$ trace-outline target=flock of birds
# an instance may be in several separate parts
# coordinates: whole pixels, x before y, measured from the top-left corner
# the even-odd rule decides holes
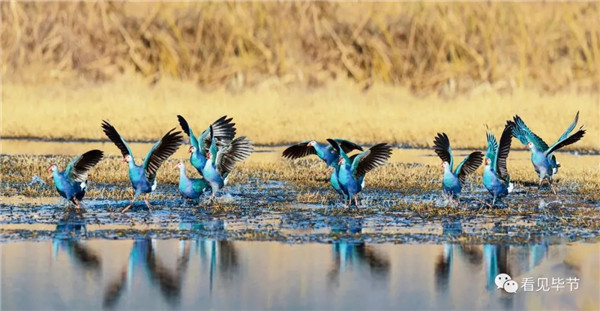
[[[553,152],[579,141],[586,132],[582,125],[575,133],[571,134],[578,123],[579,111],[573,122],[554,144],[550,145],[529,129],[518,115],[507,122],[498,142],[488,127],[486,132],[487,148],[485,156],[479,151],[473,152],[455,167],[449,139],[445,133],[438,133],[434,140],[434,150],[442,161],[443,175],[442,183],[443,193],[453,199],[457,199],[468,175],[474,173],[484,161],[483,185],[493,197],[490,207],[494,206],[497,198],[508,195],[513,188],[507,168],[507,160],[513,136],[531,151],[531,161],[539,177],[539,187],[546,181],[556,195],[552,183],[560,165]],[[211,202],[215,197],[216,193],[224,187],[235,164],[248,158],[253,151],[253,143],[244,136],[236,138],[236,129],[231,117],[222,116],[196,137],[185,119],[178,114],[179,125],[189,138],[190,163],[200,174],[201,178],[188,178],[185,165],[181,160],[176,165],[180,172],[179,191],[184,198],[197,200],[207,191],[211,190]],[[349,208],[353,203],[358,207],[358,195],[364,187],[364,178],[368,172],[385,164],[391,156],[392,146],[385,143],[377,144],[366,150],[356,143],[342,139],[328,139],[326,144],[311,140],[292,145],[283,151],[283,158],[296,159],[315,154],[329,167],[331,185]],[[142,164],[137,166],[128,144],[109,122],[103,120],[102,128],[107,137],[117,146],[128,166],[129,177],[135,192],[130,204],[120,212],[126,212],[134,203],[139,195],[148,194],[156,189],[156,174],[163,162],[176,152],[184,142],[180,131],[170,130],[149,150]],[[91,150],[79,156],[70,162],[64,171],[59,171],[55,163],[48,168],[60,195],[80,208],[80,202],[85,195],[88,172],[104,157],[101,150]],[[145,198],[144,203],[151,209],[149,202]],[[352,155],[348,154],[355,150],[361,151]]]

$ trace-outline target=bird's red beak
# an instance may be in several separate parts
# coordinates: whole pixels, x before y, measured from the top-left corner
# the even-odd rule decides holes
[[[122,162],[127,162],[126,157],[123,157],[122,160]]]
[[[338,165],[341,165],[343,161],[343,158],[340,157],[339,161],[338,159]]]
[[[190,146],[188,150],[188,153],[192,154],[190,153],[194,152],[192,150],[193,146]]]
[[[178,169],[179,167],[179,163],[176,163],[173,167],[173,169]]]

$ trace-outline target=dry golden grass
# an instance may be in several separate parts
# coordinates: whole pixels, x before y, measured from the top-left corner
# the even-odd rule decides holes
[[[246,135],[257,145],[285,144],[314,138],[323,141],[329,137],[342,137],[361,143],[385,142],[420,147],[431,146],[436,132],[447,132],[453,147],[486,147],[484,122],[499,136],[506,121],[516,114],[521,115],[530,128],[550,143],[557,139],[571,122],[577,110],[581,111],[580,124],[585,124],[588,131],[584,139],[568,148],[583,150],[600,150],[599,98],[595,95],[564,93],[541,97],[537,92],[520,90],[509,96],[492,92],[446,100],[436,96],[416,97],[404,89],[389,86],[377,85],[367,91],[359,91],[353,83],[339,81],[327,87],[309,91],[302,88],[274,87],[250,90],[240,94],[232,94],[223,89],[210,92],[200,90],[194,84],[166,79],[151,88],[134,76],[125,76],[115,81],[95,86],[29,85],[6,83],[2,90],[2,113],[1,132],[4,137],[34,137],[58,139],[106,139],[100,127],[101,120],[109,119],[127,141],[156,141],[170,128],[179,127],[176,114],[184,115],[197,134],[224,113],[235,118],[239,135]]]
[[[230,185],[243,185],[251,179],[265,182],[275,180],[285,181],[298,187],[299,191],[297,198],[300,203],[322,203],[337,197],[329,185],[329,176],[324,163],[314,157],[292,161],[280,159],[281,148],[272,153],[255,153],[246,161],[236,166],[230,178]],[[441,169],[439,165],[440,160],[436,156],[424,157],[423,155],[434,154],[432,150],[395,150],[390,163],[369,173],[365,180],[368,189],[385,189],[397,191],[403,194],[418,194],[441,189]],[[46,169],[52,163],[57,163],[62,170],[73,157],[58,156],[4,155],[0,157],[0,177],[3,187],[0,191],[3,196],[23,195],[28,197],[49,196],[56,196],[54,189],[41,189],[36,186],[27,186],[34,176],[47,177]],[[562,165],[556,178],[556,184],[563,193],[580,195],[582,200],[600,201],[600,173],[597,156],[577,156],[560,152],[557,156]],[[97,165],[90,173],[90,190],[87,196],[115,199],[127,199],[133,195],[125,166],[121,161],[119,156],[108,156]],[[529,192],[538,192],[534,185],[539,181],[529,160],[528,152],[513,150],[509,156],[508,169],[512,179],[518,189],[524,189]],[[181,149],[174,159],[169,159],[160,169],[158,175],[158,184],[173,187],[178,183],[179,171],[173,168],[176,162],[188,157]],[[472,176],[465,192],[472,191],[471,187],[481,188],[481,182],[482,167]],[[189,177],[199,177],[198,173],[186,161],[187,173]],[[155,200],[166,197],[179,197],[175,192],[152,196]],[[96,183],[103,183],[117,187],[106,187]],[[460,152],[459,161],[464,152]],[[45,180],[51,183],[50,179]]]
[[[449,96],[482,86],[505,90],[517,87],[529,87],[552,92],[559,90],[598,90],[600,79],[600,5],[594,2],[544,2],[512,3],[494,1],[457,3],[447,2],[352,3],[330,2],[153,2],[33,2],[1,1],[2,74],[4,79],[32,83],[65,80],[80,77],[94,81],[111,79],[128,70],[135,70],[149,83],[167,77],[176,77],[207,87],[227,85],[234,89],[271,82],[273,77],[285,83],[298,83],[302,85],[321,85],[336,77],[349,77],[363,88],[379,82],[401,85],[418,92],[439,92]]]

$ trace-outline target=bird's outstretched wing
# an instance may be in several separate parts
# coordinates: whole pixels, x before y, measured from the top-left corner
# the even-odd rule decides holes
[[[453,167],[453,159],[452,152],[448,136],[444,133],[438,133],[434,140],[434,150],[442,161],[449,163],[451,172]]]
[[[243,161],[250,156],[253,151],[253,146],[251,141],[246,138],[247,137],[242,136],[235,139],[228,145],[220,149],[217,154],[216,160],[217,166],[217,170],[221,176],[226,177],[233,169],[235,163]]]
[[[104,120],[103,119],[102,126],[103,130],[106,136],[118,147],[121,152],[123,157],[127,155],[130,155],[133,159],[133,155],[131,151],[131,150],[126,142],[116,130],[110,123]]]
[[[65,171],[67,177],[71,180],[77,182],[85,182],[87,179],[89,171],[103,158],[103,152],[99,150],[91,150],[79,156],[69,163]]]
[[[235,123],[232,123],[233,118],[229,118],[225,115],[220,118],[212,123],[209,127],[198,136],[199,149],[205,157],[208,153],[212,143],[212,139],[211,134],[216,140],[217,146],[220,147],[227,144],[233,140],[236,134]]]
[[[466,180],[466,176],[476,171],[478,167],[482,164],[483,159],[483,155],[480,151],[475,151],[468,155],[457,167],[455,173],[460,180],[462,184]]]
[[[489,128],[486,129],[487,148],[485,157],[490,159],[492,161],[491,164],[492,169],[495,169],[495,162],[498,145],[497,141],[495,137]]]
[[[375,145],[367,150],[362,152],[355,157],[352,163],[352,169],[358,179],[363,176],[368,172],[375,168],[376,168],[385,164],[391,155],[392,150],[391,146],[385,143],[381,143]]]
[[[512,129],[515,125],[512,121],[508,121],[503,131],[501,136],[500,141],[496,155],[496,158],[494,162],[496,173],[500,179],[507,181],[509,180],[509,177],[507,169],[507,158],[510,150],[512,138]]]
[[[310,155],[312,155],[316,154],[316,149],[312,146],[307,146],[307,144],[311,141],[309,140],[305,141],[303,141],[296,144],[290,146],[283,151],[282,156],[285,158],[292,159],[296,159],[304,157]]]
[[[144,160],[143,167],[145,171],[146,177],[149,181],[153,181],[155,179],[157,171],[163,162],[178,150],[178,149],[182,143],[182,137],[180,131],[174,132],[175,128],[173,128],[162,137],[149,151],[146,156]]]
[[[199,148],[198,142],[192,130],[189,126],[189,125],[185,119],[185,118],[180,115],[177,115],[178,120],[181,127],[184,133],[189,136],[190,140],[190,144],[197,149]]]
[[[561,140],[560,140],[551,146],[549,148],[545,153],[547,157],[553,153],[553,152],[559,149],[574,143],[578,141],[583,137],[586,132],[586,130],[582,126],[577,132]]]
[[[541,138],[530,130],[525,124],[521,117],[516,114],[513,118],[514,123],[512,129],[512,135],[520,140],[522,144],[526,145],[529,142],[533,143],[538,151],[547,151],[548,147],[547,143]]]
[[[353,142],[343,139],[333,139],[345,153],[348,153],[354,150],[358,150],[363,151],[363,148],[359,145]],[[331,150],[335,150],[331,144],[327,147],[331,148]]]
[[[577,124],[579,116],[579,110],[576,114],[575,118],[574,120],[561,136],[558,140],[558,141],[562,141],[568,138],[569,135],[573,130]]]

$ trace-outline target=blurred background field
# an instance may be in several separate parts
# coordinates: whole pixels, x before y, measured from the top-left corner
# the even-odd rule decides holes
[[[585,138],[570,149],[600,150],[599,108],[600,62],[600,5],[594,2],[460,3],[438,2],[365,3],[315,2],[184,2],[180,3],[120,2],[1,2],[2,136],[59,139],[105,139],[98,125],[107,118],[130,140],[155,140],[177,124],[175,114],[183,114],[198,131],[223,114],[234,116],[240,132],[259,144],[282,144],[310,138],[345,137],[361,143],[387,142],[413,146],[429,146],[436,132],[446,131],[455,147],[484,147],[484,122],[499,135],[504,122],[518,112],[532,129],[548,141],[556,140],[580,109],[580,122],[589,130]]]

